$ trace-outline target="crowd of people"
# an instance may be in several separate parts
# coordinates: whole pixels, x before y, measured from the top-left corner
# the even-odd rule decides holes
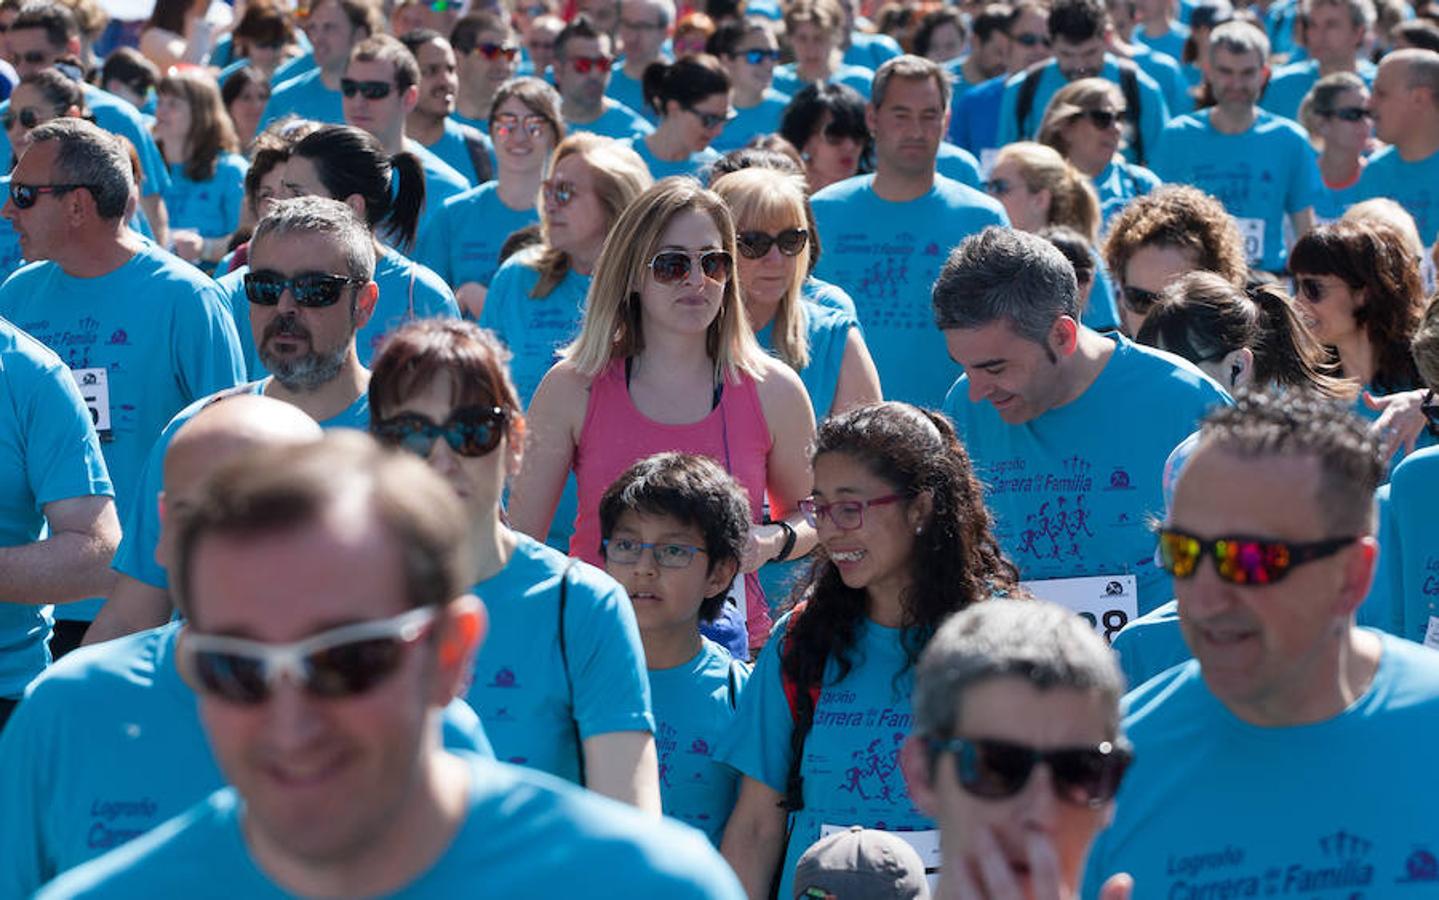
[[[561,0],[156,0],[148,21],[112,24],[96,0],[0,0],[0,461],[0,898],[364,896],[875,898],[1421,897],[1439,888],[1439,833],[1422,791],[1439,692],[1439,536],[1427,507],[1439,469],[1439,6],[1392,0],[1014,0],[1010,2]]]

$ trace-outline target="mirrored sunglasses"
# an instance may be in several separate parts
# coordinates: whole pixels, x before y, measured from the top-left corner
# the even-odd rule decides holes
[[[1355,536],[1340,537],[1311,542],[1290,542],[1276,539],[1241,536],[1228,536],[1206,539],[1171,528],[1159,530],[1159,559],[1162,568],[1176,578],[1185,579],[1195,576],[1200,560],[1206,555],[1212,556],[1219,577],[1229,583],[1246,586],[1264,586],[1279,582],[1296,566],[1331,556],[1358,540]]]
[[[709,280],[721,283],[728,282],[732,267],[731,255],[725,251],[699,251],[695,252],[675,251],[662,251],[654,256],[648,265],[656,282],[662,285],[669,285],[683,282],[690,274],[693,262],[697,259],[701,273]]]
[[[346,286],[358,286],[368,284],[367,280],[327,273],[304,273],[288,278],[274,272],[264,270],[246,274],[243,281],[246,295],[251,303],[262,306],[277,306],[284,292],[288,289],[297,305],[308,308],[330,307],[340,299]]]
[[[401,448],[422,458],[429,456],[437,439],[442,438],[454,453],[467,457],[481,457],[493,451],[504,436],[509,413],[503,408],[497,406],[463,408],[456,410],[441,424],[416,413],[404,413],[373,423],[370,431],[378,441],[389,446]]]

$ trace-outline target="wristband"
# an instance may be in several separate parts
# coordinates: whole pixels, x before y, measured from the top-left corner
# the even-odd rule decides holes
[[[797,535],[795,529],[786,521],[782,519],[775,523],[784,530],[785,536],[785,540],[781,548],[772,561],[777,562],[781,562],[785,561],[793,550],[797,539]]]

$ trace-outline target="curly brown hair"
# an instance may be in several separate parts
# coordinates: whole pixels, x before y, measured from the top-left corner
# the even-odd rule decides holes
[[[1195,257],[1198,269],[1215,272],[1237,287],[1245,286],[1248,272],[1242,237],[1232,219],[1217,199],[1193,187],[1174,185],[1167,185],[1134,200],[1111,222],[1103,254],[1108,271],[1123,284],[1128,261],[1140,248],[1153,245],[1170,247],[1191,252]]]

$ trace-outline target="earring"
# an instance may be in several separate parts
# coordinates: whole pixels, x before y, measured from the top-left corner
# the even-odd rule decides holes
[[[923,530],[923,526],[917,526],[914,532],[917,536],[922,534]]]

